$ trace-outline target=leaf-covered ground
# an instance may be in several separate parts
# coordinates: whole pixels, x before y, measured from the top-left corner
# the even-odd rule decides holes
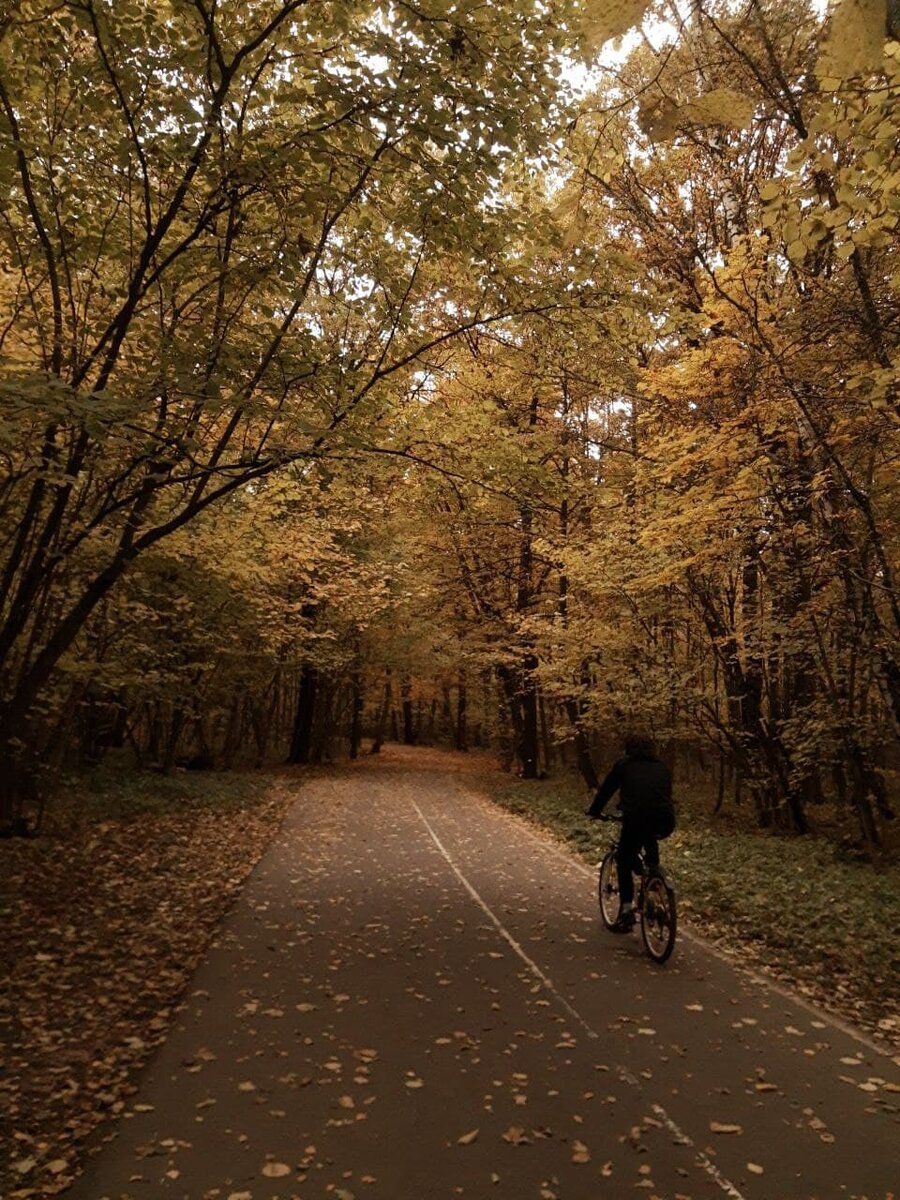
[[[673,876],[679,895],[679,911],[692,928],[714,938],[723,951],[739,954],[742,960],[863,1028],[885,1044],[900,1047],[900,868],[847,860],[833,842],[813,837],[774,837],[709,819],[698,813],[682,814],[677,832],[662,845],[662,860]],[[609,827],[584,818],[585,792],[579,781],[568,778],[536,782],[493,779],[488,788],[494,801],[559,835],[591,863],[599,862],[610,840]]]
[[[22,1198],[53,1194],[69,1185],[81,1146],[102,1120],[122,1110],[132,1074],[167,1033],[189,975],[205,951],[217,923],[267,845],[285,810],[288,796],[271,776],[205,774],[201,775],[101,777],[79,788],[78,796],[57,805],[41,838],[0,841],[0,1060],[0,1196]]]

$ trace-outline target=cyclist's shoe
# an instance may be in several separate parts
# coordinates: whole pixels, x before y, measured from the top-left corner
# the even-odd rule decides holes
[[[628,933],[633,929],[636,921],[636,915],[633,909],[625,913],[621,913],[612,927],[612,931],[618,933]]]

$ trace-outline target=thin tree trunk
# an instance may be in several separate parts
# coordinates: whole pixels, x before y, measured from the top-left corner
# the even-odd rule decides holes
[[[383,698],[378,718],[373,742],[370,753],[375,754],[379,753],[383,744],[385,730],[387,726],[388,719],[391,708],[392,688],[391,667],[386,668]]]
[[[466,675],[464,670],[460,670],[457,682],[457,702],[455,740],[455,747],[457,751],[468,751],[467,709],[468,705]]]
[[[358,757],[361,743],[362,718],[364,702],[362,683],[362,673],[361,668],[358,664],[354,670],[351,681],[351,713],[349,759],[354,760]]]

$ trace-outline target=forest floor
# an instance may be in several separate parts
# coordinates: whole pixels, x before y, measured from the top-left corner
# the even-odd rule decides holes
[[[0,841],[0,1196],[43,1196],[62,1191],[71,1181],[84,1141],[99,1124],[123,1111],[134,1071],[168,1034],[176,1007],[218,924],[280,824],[290,797],[271,775],[180,773],[171,777],[105,769],[79,781],[78,790],[56,800],[38,838]]]
[[[241,774],[181,773],[171,778],[113,772],[88,777],[69,798],[58,802],[40,839],[0,841],[0,1172],[0,1195],[23,1200],[65,1191],[78,1171],[85,1145],[114,1117],[137,1118],[144,1109],[134,1095],[137,1073],[169,1035],[187,1001],[186,989],[235,897],[279,829],[292,801],[315,825],[317,784],[294,771]],[[703,820],[687,816],[664,850],[689,927],[712,937],[718,948],[870,1032],[883,1046],[900,1044],[896,931],[900,926],[900,873],[838,858],[829,844],[815,839],[777,840]],[[528,783],[509,779],[487,756],[405,751],[390,748],[382,760],[358,763],[356,779],[401,784],[400,769],[420,772],[410,795],[429,798],[438,817],[448,777],[541,827],[593,864],[600,857],[608,832],[583,820],[584,791],[574,778]],[[344,785],[336,803],[349,814],[367,806],[366,793]],[[201,1046],[178,1067],[188,1078],[208,1071],[207,1052]],[[343,889],[358,872],[351,849],[335,881]],[[357,836],[344,820],[323,832],[326,842]],[[298,825],[292,853],[306,853]],[[583,876],[578,887],[589,900],[591,885]],[[545,855],[553,840],[540,832]]]
[[[874,864],[855,857],[852,849],[826,836],[779,836],[748,827],[747,818],[730,813],[713,818],[695,805],[679,812],[679,829],[661,845],[662,860],[678,889],[679,915],[688,928],[709,938],[720,951],[804,996],[869,1033],[887,1047],[900,1051],[900,865],[895,860]],[[491,771],[486,764],[485,783],[492,800],[555,835],[593,866],[601,860],[612,838],[608,826],[584,818],[589,798],[583,783],[574,773],[539,781],[523,781]]]
[[[485,798],[481,778],[456,756],[391,747],[382,755],[319,774],[284,777],[296,798],[199,966],[164,1044],[153,1055],[119,1121],[111,1124],[66,1200],[586,1200],[597,1195],[646,1195],[649,1200],[773,1200],[885,1200],[895,1181],[900,1065],[830,1017],[754,981],[696,939],[683,939],[663,970],[649,962],[637,937],[617,938],[599,926],[590,872],[572,853]]]

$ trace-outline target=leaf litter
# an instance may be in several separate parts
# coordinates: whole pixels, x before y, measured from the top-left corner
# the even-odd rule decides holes
[[[3,842],[0,869],[5,894],[0,909],[0,1052],[5,1067],[0,1083],[0,1193],[8,1200],[32,1200],[64,1191],[76,1177],[84,1143],[99,1125],[126,1112],[134,1074],[167,1034],[176,1007],[224,912],[267,847],[290,801],[291,793],[268,777],[225,775],[202,780],[202,792],[189,794],[196,781],[184,782],[184,796],[172,798],[173,780],[137,780],[150,798],[145,805],[97,819],[97,797],[78,797],[78,808],[60,807],[39,839]],[[184,1069],[198,1074],[206,1061],[202,1047]],[[168,790],[165,805],[153,800],[153,789]]]

